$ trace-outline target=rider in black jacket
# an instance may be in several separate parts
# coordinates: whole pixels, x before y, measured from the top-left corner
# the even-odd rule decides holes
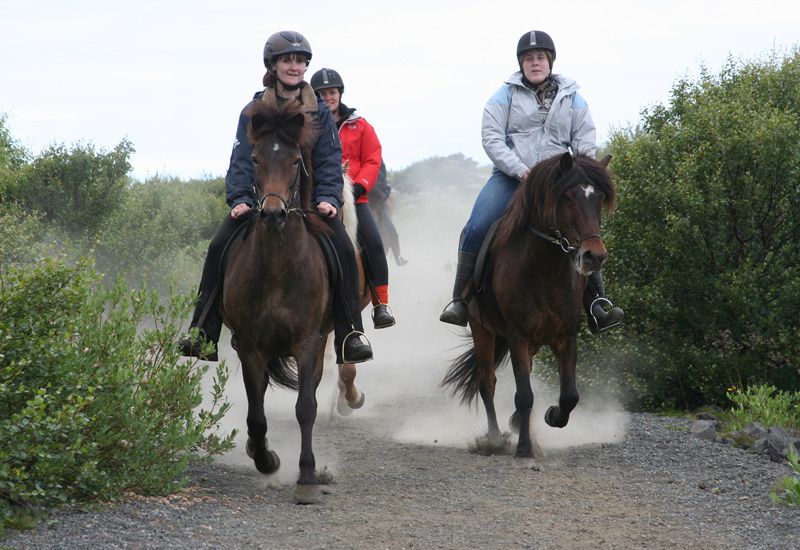
[[[315,122],[316,134],[312,149],[312,159],[314,183],[314,204],[333,232],[332,238],[342,269],[344,297],[335,292],[334,307],[335,349],[338,363],[358,363],[372,359],[372,349],[363,334],[359,300],[357,264],[352,244],[337,214],[342,202],[343,179],[341,166],[342,153],[337,130],[329,110],[302,78],[312,55],[310,44],[299,32],[283,31],[271,35],[264,48],[264,63],[268,70],[264,78],[265,90],[257,92],[251,102],[262,101],[273,102],[298,101]],[[231,211],[212,239],[205,262],[198,295],[198,300],[190,326],[198,328],[202,338],[217,344],[221,333],[220,297],[219,264],[226,244],[255,203],[253,191],[254,169],[251,158],[252,146],[246,137],[249,118],[245,113],[250,104],[241,111],[226,180],[226,199]],[[187,356],[200,356],[201,342],[185,338],[179,343],[182,353]],[[218,360],[216,351],[202,359]]]

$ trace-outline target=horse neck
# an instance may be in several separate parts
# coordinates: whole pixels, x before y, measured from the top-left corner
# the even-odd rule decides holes
[[[538,276],[542,278],[549,278],[553,277],[560,278],[564,277],[565,272],[570,273],[575,273],[573,265],[573,257],[557,246],[531,233],[528,233],[510,241],[512,257],[516,258],[520,270],[533,276]]]
[[[302,257],[313,237],[306,228],[305,223],[299,215],[290,213],[282,232],[268,230],[262,223],[256,221],[252,230],[252,242],[251,246],[256,256],[262,263],[283,265],[292,263],[298,258]]]

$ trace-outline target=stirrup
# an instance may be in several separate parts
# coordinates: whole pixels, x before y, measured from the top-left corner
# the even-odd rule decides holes
[[[619,325],[622,322],[618,320],[618,321],[603,327],[601,327],[596,317],[593,312],[593,307],[600,302],[602,311],[607,311],[601,306],[607,304],[609,309],[615,308],[612,302],[606,298],[597,296],[592,302],[589,307],[588,313],[592,320],[594,325],[597,329],[598,334],[604,331]]]
[[[452,300],[447,304],[440,315],[439,320],[446,323],[464,327],[468,325],[469,314],[467,302],[462,298],[459,297]],[[459,306],[459,305],[464,308],[464,318],[456,321],[455,319],[447,319],[451,316],[456,314],[452,310]]]
[[[340,357],[343,363],[356,363],[368,361],[373,359],[372,353],[371,344],[369,340],[364,333],[356,330],[351,330],[342,340],[341,348],[340,353]],[[366,345],[370,348],[370,357],[366,359],[362,359],[357,361],[352,361],[348,360],[349,358],[345,357],[345,346],[349,339],[355,335],[359,340],[362,338],[366,341]]]

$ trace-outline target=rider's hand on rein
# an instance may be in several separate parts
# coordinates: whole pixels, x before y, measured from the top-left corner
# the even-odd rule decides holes
[[[233,207],[230,213],[232,219],[236,219],[245,214],[251,210],[250,206],[244,203],[240,203]]]
[[[335,217],[337,213],[337,209],[331,204],[325,201],[321,201],[317,206],[318,211],[325,217]]]

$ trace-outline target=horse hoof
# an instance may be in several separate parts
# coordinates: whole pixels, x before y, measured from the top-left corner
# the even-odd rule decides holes
[[[364,405],[365,401],[365,394],[364,392],[360,392],[360,397],[353,401],[348,401],[348,406],[352,409],[359,409]]]
[[[279,469],[280,465],[280,460],[277,454],[273,451],[269,450],[267,453],[267,458],[262,461],[255,459],[254,460],[255,465],[258,471],[264,474],[271,474],[275,472]]]
[[[512,461],[512,464],[515,469],[522,469],[529,470],[540,471],[539,467],[536,463],[534,457],[524,456],[515,456]]]
[[[321,500],[321,491],[318,485],[301,485],[299,484],[295,486],[294,497],[297,504],[318,504]]]
[[[509,426],[510,430],[514,433],[519,433],[520,424],[519,415],[516,410],[509,419]]]
[[[248,439],[246,446],[246,454],[253,460],[257,470],[264,474],[271,474],[278,470],[280,466],[280,461],[279,457],[275,451],[269,450],[266,451],[266,458],[263,460],[259,460],[256,455],[251,439]]]
[[[547,410],[544,416],[545,421],[549,426],[558,428],[562,428],[566,426],[568,422],[569,417],[567,416],[562,421],[558,421],[554,418],[560,411],[557,406],[550,406]]]
[[[363,392],[359,392],[359,397],[352,401],[348,401],[345,397],[343,392],[340,392],[337,399],[337,412],[342,416],[347,416],[351,415],[353,410],[361,408],[364,404],[365,400],[365,395]]]

